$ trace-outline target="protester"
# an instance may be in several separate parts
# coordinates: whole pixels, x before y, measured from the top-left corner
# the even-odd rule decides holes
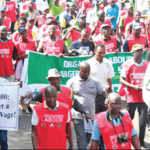
[[[105,12],[103,10],[99,10],[98,15],[99,15],[98,20],[97,22],[92,25],[92,32],[91,30],[92,35],[96,36],[101,33],[101,25],[106,24],[108,24],[111,28],[111,35],[115,35],[113,29],[113,27],[111,23],[110,19],[106,18],[108,19],[105,19]]]
[[[89,55],[93,55],[94,51],[94,45],[93,41],[89,40],[88,35],[88,31],[86,30],[82,30],[81,33],[81,38],[78,40],[72,43],[69,49],[70,50],[72,51],[70,52],[74,51],[76,52],[71,55],[79,56],[83,55],[84,56]]]
[[[79,74],[78,74],[70,79],[68,81],[66,85],[73,90],[74,94],[74,97],[84,106],[86,111],[88,111],[90,116],[91,116],[92,120],[94,119],[95,109],[95,100],[97,93],[103,95],[106,99],[107,97],[107,93],[103,88],[103,87],[100,82],[95,79],[94,79],[89,76],[90,72],[90,65],[86,62],[82,62],[79,67]],[[85,122],[84,122],[82,114],[72,109],[72,112],[71,110],[73,121],[75,126],[75,130],[77,138],[77,143],[78,149],[86,149],[87,145],[90,141],[91,134],[85,132]]]
[[[15,32],[14,31],[14,27],[15,23],[17,20],[17,15],[19,15],[19,11],[17,7],[15,6],[17,6],[15,1],[7,0],[7,2],[6,0],[4,5],[6,8],[6,17],[10,18],[11,20],[11,33]]]
[[[63,103],[57,101],[57,91],[55,87],[53,86],[49,86],[45,88],[44,92],[45,102],[38,105],[34,107],[34,111],[32,117],[32,140],[33,148],[36,149],[67,149],[67,140],[68,138],[69,145],[68,149],[72,149],[73,147],[72,136],[71,132],[70,119],[70,114],[68,106]]]
[[[11,19],[6,17],[6,8],[2,6],[0,8],[0,16],[3,17],[3,25],[7,27],[7,31],[9,32],[10,31],[11,23]]]
[[[104,58],[106,53],[105,50],[105,46],[103,44],[100,44],[96,45],[94,53],[95,53],[95,56],[86,61],[89,63],[91,69],[90,71],[90,75],[98,80],[106,90],[110,93],[112,92],[112,79],[111,79],[114,75],[114,69],[112,65],[112,61],[111,63],[108,59]],[[96,107],[95,112],[98,113],[107,109],[104,104],[105,98],[104,96],[98,94],[95,100],[96,104]]]
[[[37,20],[37,18],[40,14],[38,11],[33,8],[34,6],[33,2],[30,0],[28,2],[28,11],[27,9],[26,13],[28,16],[29,18],[29,16],[35,18],[33,19]]]
[[[92,139],[91,144],[91,149],[98,149],[99,139],[101,143],[99,149],[131,149],[131,143],[132,143],[134,148],[137,149],[141,149],[141,144],[140,146],[139,140],[137,136],[135,128],[133,126],[132,121],[127,111],[123,110],[121,112],[122,102],[121,97],[116,93],[110,93],[108,97],[108,104],[109,108],[107,111],[99,113],[100,114],[95,115],[95,121],[93,127],[93,131],[91,139]],[[104,142],[104,145],[101,144]]]
[[[127,36],[133,33],[132,32],[133,27],[131,26],[135,26],[133,25],[139,23],[141,27],[141,34],[144,34],[144,36],[146,32],[145,29],[145,23],[141,22],[141,12],[139,11],[135,11],[134,14],[134,20],[130,23],[127,25],[126,30],[126,34]]]
[[[16,51],[16,47],[15,49],[14,44],[12,41],[12,39],[8,39],[7,34],[7,28],[4,26],[0,26],[0,76],[6,79],[10,82],[13,82],[15,79],[15,74],[13,66],[12,59],[16,59],[15,55]]]
[[[20,17],[18,20],[18,28],[21,27],[26,27],[27,21],[27,19],[23,17]],[[14,43],[18,41],[19,41],[20,37],[19,38],[19,33],[20,32],[16,31],[12,34],[12,39]],[[33,40],[32,30],[28,29],[27,30],[27,34],[28,38]]]
[[[115,55],[119,55],[118,54],[120,50],[120,42],[118,42],[116,37],[114,36],[110,36],[111,28],[108,24],[105,24],[101,25],[101,33],[97,36],[94,38],[94,43],[96,44],[100,44],[98,43],[104,44],[106,49],[105,48],[106,52],[107,53],[114,52]]]
[[[38,21],[37,19],[38,23],[38,27],[41,28],[41,26],[45,24],[46,22],[46,16],[49,12],[49,8],[47,7],[45,7],[44,12],[43,10],[42,15],[37,16]]]
[[[135,23],[135,25],[134,23],[132,27],[133,29],[132,35],[131,33],[125,40],[123,46],[123,51],[126,52],[131,52],[132,50],[132,46],[136,44],[140,44],[142,45],[144,49],[143,49],[145,53],[147,51],[149,46],[148,47],[148,43],[145,35],[141,34],[141,27],[139,23]]]
[[[139,137],[142,148],[146,148],[146,146],[144,142],[145,133],[147,116],[147,110],[148,108],[144,101],[143,102],[142,91],[144,75],[146,71],[148,64],[148,62],[144,60],[142,60],[143,52],[143,46],[139,44],[136,44],[132,46],[133,59],[131,59],[122,64],[122,67],[120,80],[121,84],[122,84],[127,87],[127,91],[126,95],[127,103],[128,104],[127,108],[129,112],[131,119],[135,118],[134,117],[135,112],[136,108],[138,108],[139,118]]]
[[[117,4],[116,5],[116,0],[110,0],[110,4],[109,5],[105,7],[104,11],[105,11],[107,17],[110,19],[113,26],[113,29],[116,33],[117,27],[117,21],[119,14],[119,8]]]
[[[127,12],[128,13],[122,16],[121,17],[119,25],[120,31],[119,29],[121,37],[122,38],[123,36],[123,40],[125,38],[124,34],[125,34],[127,24],[131,23],[134,19],[133,14],[133,6],[130,4],[128,4],[126,10]]]
[[[77,15],[77,13],[75,11],[75,7],[76,7],[74,3],[70,3],[69,7],[70,9],[70,10],[65,16],[64,14],[63,20],[61,26],[62,29],[61,30],[65,29],[65,28],[69,27],[69,24],[72,19],[76,19]]]
[[[45,54],[49,54],[58,55],[59,57],[63,57],[65,55],[70,55],[70,53],[68,53],[68,51],[62,39],[60,38],[58,38],[55,36],[56,30],[54,25],[51,25],[47,28],[49,29],[48,33],[49,31],[49,37],[48,35],[46,39],[45,37],[42,41],[41,39],[39,46],[37,50],[39,52],[44,52]]]

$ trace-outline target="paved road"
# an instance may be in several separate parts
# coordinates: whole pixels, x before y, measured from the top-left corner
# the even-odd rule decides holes
[[[10,131],[8,133],[8,141],[9,149],[32,149],[31,136],[31,116],[30,114],[24,115],[21,114],[21,110],[20,112],[19,119],[19,131],[14,132]],[[150,130],[149,132],[147,127],[146,129],[146,133],[145,140],[146,144],[150,150]],[[133,121],[134,126],[136,129],[138,134],[138,115],[136,111],[135,117]],[[74,149],[77,149],[76,140],[75,132],[74,131],[73,127],[72,125],[73,139]],[[123,102],[123,108],[125,108],[125,102]],[[90,146],[87,147],[90,148]],[[34,105],[33,103],[32,106]]]

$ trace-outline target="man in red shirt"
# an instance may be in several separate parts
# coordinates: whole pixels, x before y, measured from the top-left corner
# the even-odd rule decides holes
[[[49,86],[45,88],[44,92],[45,102],[38,105],[34,107],[34,111],[32,117],[32,135],[31,133],[33,148],[36,149],[67,149],[67,137],[68,139],[69,145],[68,149],[73,149],[73,145],[72,138],[70,122],[70,114],[68,106],[65,104],[57,101],[57,91],[55,87],[53,86]]]
[[[126,39],[124,40],[123,49],[124,52],[131,52],[132,50],[132,46],[136,44],[140,44],[142,45],[144,49],[143,49],[145,53],[148,49],[148,43],[147,39],[145,35],[141,34],[141,28],[140,23],[134,23],[132,27],[132,34],[128,35]]]
[[[111,23],[110,19],[106,18],[108,19],[105,19],[105,12],[103,10],[99,10],[98,15],[99,15],[98,20],[97,22],[92,25],[92,32],[91,30],[92,35],[96,36],[101,33],[101,30],[100,29],[102,24],[108,24],[111,28],[111,35],[115,35],[114,30],[113,32],[113,27]]]
[[[127,24],[133,21],[134,20],[133,13],[133,6],[130,4],[128,4],[127,7],[127,14],[126,14],[123,16],[121,16],[119,27],[120,29],[120,33],[121,37],[124,37],[122,38],[126,37],[124,36],[126,29]]]
[[[17,15],[19,15],[19,11],[17,7],[16,6],[16,2],[15,1],[7,0],[7,2],[6,0],[4,5],[6,8],[6,17],[10,18],[11,20],[11,30],[12,34],[14,31],[14,27],[15,23],[17,20]]]
[[[15,56],[16,48],[15,50],[14,44],[11,39],[8,39],[7,36],[7,28],[4,26],[0,26],[0,76],[1,76],[7,79],[8,81],[13,82],[15,78],[15,74],[13,66],[12,59],[16,60]]]
[[[6,17],[6,8],[2,6],[0,8],[0,16],[4,17],[3,18],[3,25],[7,27],[7,31],[9,32],[11,25],[11,19]]]
[[[62,57],[66,55],[70,55],[72,53],[69,53],[63,40],[62,39],[55,36],[56,30],[55,26],[53,25],[51,25],[48,27],[49,31],[48,29],[49,36],[48,36],[42,40],[41,40],[38,48],[37,51],[40,52],[44,53],[48,55],[49,54],[56,55],[60,57]]]
[[[138,108],[139,118],[139,137],[141,145],[144,148],[146,148],[144,141],[145,132],[147,119],[147,110],[148,108],[143,99],[142,94],[143,81],[146,70],[148,65],[148,61],[142,60],[143,52],[143,46],[139,44],[136,44],[132,46],[133,59],[131,59],[122,64],[122,68],[120,80],[121,84],[125,85],[127,88],[126,98],[127,100],[128,106],[127,106],[131,119],[135,118],[134,117],[135,112],[136,108]]]
[[[120,43],[118,42],[116,37],[114,36],[110,36],[111,28],[108,24],[105,24],[101,25],[101,33],[97,36],[94,38],[94,42],[96,45],[100,43],[104,45],[105,45],[105,47],[106,53],[114,52],[116,56],[117,55],[118,55],[120,48]]]
[[[18,28],[21,27],[26,27],[27,19],[23,17],[20,17],[18,20]],[[14,43],[18,41],[19,41],[20,35],[19,37],[19,33],[20,32],[16,31],[12,34],[12,39]],[[25,30],[27,31],[27,34],[28,38],[33,40],[32,30],[30,29]]]
[[[49,12],[49,8],[47,6],[42,13],[42,15],[37,16],[38,27],[40,28],[42,28],[40,27],[46,23],[46,16]]]

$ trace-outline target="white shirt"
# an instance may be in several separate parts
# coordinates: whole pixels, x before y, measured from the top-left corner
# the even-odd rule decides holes
[[[86,61],[90,64],[90,74],[91,76],[96,78],[101,83],[105,89],[108,89],[109,87],[109,83],[108,85],[107,79],[112,78],[114,75],[114,69],[112,65],[112,62],[109,60],[105,58],[104,57],[102,63],[98,62],[95,58],[95,56],[91,58]]]
[[[74,98],[78,100],[82,106],[86,109],[84,110],[89,111],[89,115],[90,115],[92,119],[94,119],[95,111],[95,99],[97,94],[102,94],[104,90],[102,85],[101,84],[98,80],[90,77],[85,81],[82,79],[81,79],[79,75],[77,75],[68,80],[66,86],[72,89],[74,93]],[[72,108],[71,113],[72,114],[72,118],[81,119],[83,119],[83,116],[78,112]]]

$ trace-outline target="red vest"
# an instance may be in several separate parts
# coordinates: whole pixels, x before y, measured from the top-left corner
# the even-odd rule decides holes
[[[127,24],[133,21],[134,19],[134,17],[131,17],[127,15],[123,15],[125,16],[122,16],[124,21],[123,26],[124,26],[124,30],[123,33],[125,33]]]
[[[15,13],[16,7],[16,2],[14,1],[6,2],[5,0],[6,12],[6,17],[10,18],[11,20],[11,22],[16,22],[17,21],[16,12]]]
[[[11,39],[7,42],[1,42],[0,40],[0,76],[7,76],[14,75],[15,73],[13,67],[12,60],[14,48],[14,44]]]
[[[36,106],[34,106],[34,108],[38,117],[39,121],[37,125],[38,144],[38,149],[67,149],[66,130],[66,125],[68,118],[68,107],[64,104],[59,102],[59,106],[57,110],[49,110],[49,109],[44,107],[44,103],[42,103]]]
[[[14,43],[18,41],[19,41],[20,37],[18,31],[16,31],[12,34],[12,38]],[[27,35],[28,39],[29,39],[33,40],[32,31],[31,29],[26,29],[27,33]]]
[[[133,60],[130,60],[126,62],[121,66],[124,67],[125,67],[127,72],[126,77],[126,81],[134,85],[140,85],[138,86],[143,87],[143,82],[146,70],[148,65],[148,61],[143,60],[143,66],[137,66],[133,64]],[[131,88],[127,88],[127,103],[144,103],[142,95],[142,91],[137,91]]]
[[[68,105],[70,110],[71,110],[73,103],[72,96],[73,92],[70,88],[63,86],[61,86],[61,92],[59,93],[57,93],[57,100],[60,102],[64,103]],[[42,89],[38,89],[42,92],[42,102],[44,102],[45,101],[44,96],[44,92],[45,88],[40,88]]]
[[[136,44],[140,44],[144,47],[142,48],[145,48],[147,43],[146,36],[144,35],[140,35],[140,38],[137,38],[131,34],[132,35],[128,35],[127,39],[130,53],[132,50],[132,46]]]
[[[36,17],[38,18],[38,24],[39,28],[42,28],[40,27],[46,23],[46,18],[45,18],[41,15]]]
[[[24,41],[19,41],[15,43],[15,47],[17,48],[17,55],[21,55],[26,53],[26,50],[35,51],[36,50],[35,41],[28,39],[28,43],[22,42]],[[23,57],[22,60],[24,59]]]
[[[131,140],[128,141],[130,142],[126,142],[122,144],[117,142],[117,136],[113,126],[110,121],[109,122],[106,118],[106,111],[104,112],[100,112],[102,113],[97,114],[95,118],[97,122],[103,139],[106,149],[131,149]],[[128,137],[131,139],[131,136],[133,128],[132,122],[130,116],[129,118],[129,114],[125,111],[122,112],[125,114],[122,118],[123,123],[126,135]],[[120,126],[115,126],[115,128],[117,132],[118,135],[120,135],[124,134],[124,132],[122,124],[118,125]]]
[[[63,47],[64,41],[62,39],[58,39],[58,41],[52,42],[48,39],[44,39],[42,42],[43,48],[43,52],[47,54],[58,55],[63,52]]]
[[[113,51],[117,50],[117,38],[113,36],[110,36],[110,40],[106,41],[102,40],[102,38],[99,39],[94,42],[95,44],[99,44],[100,43],[104,45],[105,45],[105,47],[106,53],[115,52]]]
[[[8,32],[9,32],[11,25],[11,19],[6,17],[4,21],[3,20],[3,25],[6,26]]]

